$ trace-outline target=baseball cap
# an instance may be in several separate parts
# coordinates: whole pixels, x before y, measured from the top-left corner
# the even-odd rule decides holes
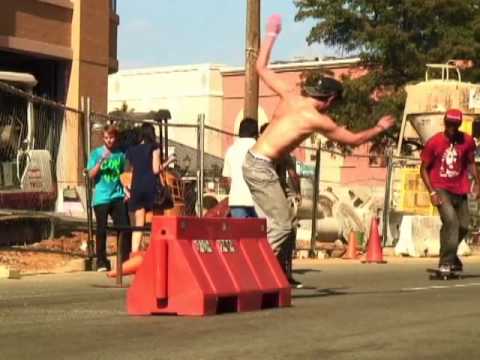
[[[461,110],[455,109],[449,109],[445,114],[445,121],[452,123],[455,123],[459,124],[462,122],[463,118],[463,114]]]
[[[305,92],[308,96],[316,98],[325,97],[335,96],[341,98],[343,91],[343,85],[338,81],[330,77],[322,76],[311,86],[304,86],[303,88]]]

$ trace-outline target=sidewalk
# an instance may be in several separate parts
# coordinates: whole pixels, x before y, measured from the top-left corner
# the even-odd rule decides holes
[[[53,273],[64,273],[85,271],[85,258],[77,256],[47,252],[10,249],[0,250],[0,278],[8,277],[8,270],[11,269],[16,272],[20,272],[21,276],[29,275]],[[383,248],[384,260],[389,264],[425,264],[429,266],[436,266],[439,257],[419,257],[395,256],[393,247]],[[364,255],[355,260],[348,260],[333,257],[313,259],[305,258],[301,258],[294,259],[294,266],[299,267],[313,265],[348,264],[361,263]],[[480,248],[476,247],[471,247],[473,255],[461,257],[464,263],[480,263]],[[115,264],[115,255],[110,258],[112,264]]]

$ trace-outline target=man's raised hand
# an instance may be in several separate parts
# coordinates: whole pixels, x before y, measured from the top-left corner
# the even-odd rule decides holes
[[[395,119],[394,117],[390,115],[386,115],[379,119],[377,126],[381,128],[384,132],[395,124]]]
[[[281,16],[277,14],[272,14],[268,20],[267,27],[267,35],[269,36],[273,36],[275,37],[281,32],[282,22]]]

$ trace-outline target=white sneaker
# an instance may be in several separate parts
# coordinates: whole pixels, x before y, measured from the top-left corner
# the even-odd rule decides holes
[[[448,265],[440,265],[438,270],[440,271],[438,272],[445,273],[450,273],[452,271],[450,266]]]
[[[292,277],[288,277],[288,281],[290,285],[291,288],[296,289],[302,289],[304,286],[301,282],[297,280]]]
[[[107,270],[107,268],[105,267],[101,267],[97,269],[97,272],[106,272]]]

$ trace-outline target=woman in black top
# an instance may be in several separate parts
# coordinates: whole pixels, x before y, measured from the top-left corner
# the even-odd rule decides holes
[[[135,226],[144,226],[147,213],[152,211],[156,194],[158,190],[157,186],[160,169],[160,150],[155,140],[155,131],[153,125],[145,123],[141,127],[141,143],[129,148],[126,153],[126,157],[133,170],[130,192],[129,206],[129,210],[134,212],[135,222]],[[132,252],[138,251],[143,233],[141,232],[134,232],[132,238]]]

